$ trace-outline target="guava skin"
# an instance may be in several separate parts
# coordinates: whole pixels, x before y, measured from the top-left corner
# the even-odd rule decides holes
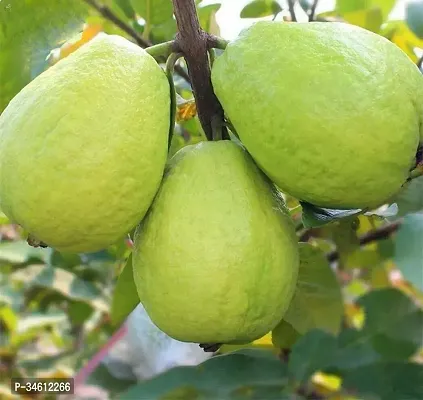
[[[122,237],[143,218],[158,189],[165,168],[170,117],[170,90],[165,74],[155,60],[142,49],[121,37],[102,34],[41,74],[16,95],[0,117],[0,199],[2,211],[13,221],[21,225],[37,239],[61,251],[70,252],[92,252],[106,247]]]
[[[271,183],[259,169],[245,150],[231,141],[206,142],[183,148],[173,157],[168,166],[160,189],[146,217],[139,226],[135,235],[133,258],[134,279],[141,302],[152,320],[163,332],[179,341],[201,343],[247,343],[262,336],[271,330],[279,323],[291,300],[295,288],[299,265],[298,244],[293,225],[282,199]]]
[[[341,23],[285,23],[264,21],[257,23],[243,31],[237,39],[229,44],[223,54],[215,62],[212,69],[212,80],[215,92],[244,145],[263,171],[282,190],[300,199],[319,206],[344,209],[377,207],[398,191],[408,178],[410,169],[414,167],[419,138],[423,136],[423,78],[418,69],[402,50],[385,38],[358,27]]]

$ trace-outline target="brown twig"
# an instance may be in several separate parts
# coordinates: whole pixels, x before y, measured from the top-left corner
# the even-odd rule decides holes
[[[213,140],[213,126],[219,126],[218,121],[222,121],[222,126],[224,117],[223,109],[214,92],[211,81],[211,73],[209,63],[208,55],[210,36],[205,31],[201,29],[196,9],[194,0],[172,0],[178,28],[178,32],[175,39],[175,43],[182,53],[186,61],[194,95],[196,101],[199,119],[206,135],[209,140]]]
[[[84,327],[82,323],[81,325],[77,325],[72,328],[72,335],[74,338],[73,346],[73,350],[77,352],[82,350],[84,346],[85,334]]]
[[[95,0],[84,0],[86,3],[96,10],[105,18],[112,22],[131,37],[132,37],[139,46],[144,48],[152,45],[148,41],[144,39],[132,28],[128,25],[112,12],[110,8],[104,5],[99,3]]]
[[[319,0],[314,0],[310,10],[308,18],[309,18],[309,22],[310,22],[314,21],[317,5],[318,7]]]
[[[294,7],[295,3],[295,0],[288,0],[289,14],[290,12],[291,19],[293,22],[297,22],[296,14],[295,11]]]
[[[95,0],[83,0],[105,18],[113,23],[123,31],[129,35],[140,47],[145,48],[149,47],[153,45],[153,43],[141,37],[135,30],[122,20],[107,6],[99,3]],[[188,82],[190,82],[189,77],[185,70],[180,66],[175,66],[175,72],[183,78]],[[164,62],[167,60],[160,60]]]
[[[361,247],[372,242],[385,239],[389,237],[398,230],[401,225],[402,221],[403,220],[399,220],[392,223],[384,225],[368,232],[359,237],[359,243]],[[329,262],[332,262],[338,260],[340,255],[339,255],[339,251],[335,250],[327,253],[327,258]]]

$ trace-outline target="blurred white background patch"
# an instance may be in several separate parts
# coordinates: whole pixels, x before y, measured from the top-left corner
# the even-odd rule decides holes
[[[169,337],[155,326],[147,314],[143,306],[140,303],[132,313],[131,313],[126,322],[128,328],[127,333],[111,350],[108,355],[103,361],[112,375],[119,379],[132,379],[143,380],[151,378],[172,368],[178,366],[182,366],[197,365],[211,357],[212,353],[206,353],[200,348],[198,344],[180,342]]]

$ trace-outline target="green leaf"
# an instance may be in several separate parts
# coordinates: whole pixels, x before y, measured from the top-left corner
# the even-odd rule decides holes
[[[347,267],[352,268],[369,268],[378,266],[382,260],[381,255],[377,249],[363,249],[359,248],[348,256],[347,263]]]
[[[326,332],[319,330],[314,330],[310,331],[299,339],[292,348],[289,361],[289,370],[291,378],[303,383],[307,382],[315,372],[322,371],[342,375],[351,368],[357,368],[361,366],[380,361],[381,357],[374,351],[370,343],[362,338],[359,331],[352,329],[347,329],[342,331],[338,338]]]
[[[0,225],[3,225],[10,224],[10,221],[8,217],[0,210]],[[1,80],[0,83],[1,85]]]
[[[353,12],[360,10],[367,10],[371,8],[380,8],[384,21],[388,17],[395,4],[396,0],[337,0],[336,7],[336,11],[342,15],[343,17],[345,13]]]
[[[335,337],[325,332],[318,330],[314,330],[309,332],[296,342],[292,349],[289,360],[288,369],[290,377],[301,383],[306,383],[316,371],[323,369],[328,365],[329,365],[334,356],[337,349],[337,343]]]
[[[104,311],[108,311],[108,301],[103,297],[100,289],[92,283],[83,280],[79,278],[74,274],[60,268],[55,268],[45,265],[32,265],[18,270],[9,276],[11,280],[26,283],[28,287],[35,286],[39,286],[51,289],[58,292],[71,299],[87,302],[95,308]]]
[[[301,335],[313,329],[317,328],[335,334],[339,331],[344,310],[341,290],[335,275],[322,251],[308,244],[300,243],[299,247],[300,253],[300,266],[296,292],[284,317],[282,325],[277,327],[272,333],[272,340],[276,343],[283,343],[286,337],[291,338],[293,329]]]
[[[337,349],[331,362],[328,362],[325,366],[328,371],[335,371],[342,374],[346,371],[352,368],[356,368],[370,364],[381,360],[382,359],[381,355],[376,352],[372,345],[372,336],[367,336],[361,331],[352,328],[350,329],[346,329],[342,331],[337,340]]]
[[[310,331],[299,339],[292,348],[289,365],[290,376],[301,382],[306,382],[316,371],[324,371],[347,376],[349,371],[385,361],[405,361],[417,351],[422,344],[423,318],[423,312],[403,293],[395,289],[389,288],[372,291],[366,294],[358,300],[358,304],[365,309],[365,323],[362,330],[350,329],[343,330],[337,338],[320,330],[314,330]]]
[[[361,342],[368,341],[372,346],[384,359],[391,360],[404,360],[411,356],[416,352],[423,342],[423,338],[421,334],[423,331],[423,311],[417,307],[414,301],[400,291],[392,288],[386,288],[369,292],[360,298],[357,303],[365,309],[365,324],[359,335]]]
[[[68,307],[67,312],[70,321],[72,325],[82,325],[93,313],[93,308],[88,304],[84,302],[80,301],[71,301]]]
[[[125,266],[120,274],[116,285],[114,291],[111,308],[110,317],[114,325],[117,325],[124,321],[129,314],[133,311],[140,301],[134,281],[132,265],[132,253],[128,259]]]
[[[394,400],[405,399],[415,400],[423,398],[423,366],[416,363],[396,362],[381,362],[372,364],[349,371],[344,375],[342,384],[343,388],[352,392],[359,398],[372,399]]]
[[[397,217],[406,215],[406,214],[415,212],[423,210],[423,176],[412,180],[392,201],[396,203],[398,207],[399,211]]]
[[[358,219],[354,217],[350,218],[346,218],[337,222],[332,228],[330,233],[340,255],[340,262],[344,268],[345,267],[348,266],[350,258],[354,253],[360,249],[359,240],[357,234]]]
[[[410,28],[419,38],[423,39],[423,0],[419,0],[417,1],[413,1],[406,4],[406,19],[407,23]]]
[[[73,253],[69,253],[59,252],[57,250],[51,249],[48,264],[55,267],[60,267],[64,269],[71,270],[77,266],[81,264],[81,257],[77,254]]]
[[[242,10],[240,14],[240,18],[259,18],[271,15],[275,15],[281,11],[283,11],[277,1],[267,0],[255,0],[246,5]]]
[[[382,24],[383,24],[384,20],[383,14],[381,8],[377,7],[372,8],[348,12],[342,15],[345,21],[349,22],[351,24],[364,28],[373,32],[378,33]]]
[[[410,57],[413,62],[417,62],[418,59],[415,50],[417,48],[423,48],[423,39],[419,39],[409,28],[405,21],[399,20],[395,20],[386,22],[383,26],[380,33],[399,47]]]
[[[50,356],[40,357],[33,359],[31,358],[27,359],[25,358],[17,360],[17,368],[25,370],[25,376],[36,376],[36,371],[51,371],[57,368],[58,364],[62,361],[64,365],[74,354],[73,351],[67,351],[61,353]]]
[[[19,310],[23,305],[25,300],[24,297],[24,293],[20,290],[15,289],[10,283],[4,285],[0,285],[0,305],[4,304],[9,306],[15,310]]]
[[[155,43],[159,43],[171,40],[173,39],[177,31],[177,27],[175,19],[170,19],[165,22],[161,24],[155,25],[151,28],[150,36],[154,44]]]
[[[0,261],[15,264],[23,264],[28,262],[31,260],[36,260],[46,262],[49,256],[49,250],[40,248],[34,248],[28,245],[26,241],[20,240],[21,241],[7,242],[0,242]]]
[[[339,13],[343,14],[344,13],[358,10],[365,9],[369,7],[371,3],[371,0],[337,0],[336,3],[336,9]]]
[[[47,314],[39,313],[34,313],[25,317],[21,317],[18,324],[18,329],[17,329],[19,333],[23,333],[34,328],[40,329],[49,326],[56,325],[62,323],[66,320],[66,315],[62,312],[55,312]]]
[[[423,213],[419,214],[413,214],[406,216],[395,238],[395,255],[394,260],[404,278],[421,291],[423,291]]]
[[[84,18],[89,12],[85,2],[70,0],[58,0],[46,2],[42,0],[9,0],[0,2],[0,112],[4,109],[10,100],[27,84],[47,67],[46,58],[52,49],[58,47],[61,42],[69,38],[82,29]]]
[[[289,349],[295,344],[297,340],[301,335],[296,329],[284,319],[272,330],[272,342],[273,346],[283,349]]]
[[[155,25],[163,23],[169,19],[172,19],[173,11],[172,2],[168,0],[130,0],[133,8],[146,22],[152,25]]]
[[[209,399],[228,399],[275,398],[267,397],[269,393],[273,394],[277,391],[280,396],[287,382],[287,373],[285,365],[281,363],[277,357],[270,352],[255,349],[239,351],[225,355],[216,356],[195,367],[178,367],[171,370],[150,380],[139,383],[117,398],[121,399],[148,398],[149,400],[168,399]],[[254,397],[258,392],[261,397]]]
[[[300,202],[303,210],[302,219],[305,228],[314,227],[319,227],[327,224],[334,221],[353,216],[362,213],[363,211],[359,209],[347,210],[342,210],[321,208],[306,202]]]
[[[9,332],[13,332],[17,329],[18,323],[18,316],[11,307],[6,306],[2,306],[1,308],[0,306],[0,321],[2,321]]]
[[[381,9],[384,21],[386,20],[393,9],[396,3],[396,0],[371,0],[371,6],[374,7],[378,7]]]
[[[14,347],[18,347],[38,337],[46,328],[53,327],[62,326],[66,323],[67,317],[65,313],[61,312],[50,312],[47,314],[34,312],[33,314],[26,316],[20,318],[16,332],[11,336],[11,345]]]
[[[395,244],[393,239],[392,238],[388,238],[388,239],[381,240],[377,243],[377,247],[380,255],[382,259],[391,259],[394,257],[395,249]]]
[[[107,367],[102,362],[87,378],[86,384],[96,386],[106,390],[109,396],[113,396],[110,398],[115,398],[113,395],[117,395],[127,390],[137,383],[135,380],[118,378],[112,375]],[[139,397],[140,400],[144,397]]]
[[[134,19],[136,18],[134,9],[133,8],[131,4],[130,0],[114,0],[114,1],[118,7],[122,10],[127,18]]]
[[[216,4],[211,4],[198,8],[198,14],[201,27],[207,32],[216,35],[220,35],[220,30],[216,20],[216,14],[222,5],[218,3]]]

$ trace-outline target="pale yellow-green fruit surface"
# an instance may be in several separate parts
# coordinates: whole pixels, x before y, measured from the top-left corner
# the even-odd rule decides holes
[[[415,165],[415,157],[423,125],[423,78],[418,69],[402,50],[385,38],[355,26],[341,23],[300,23],[258,22],[241,33],[239,37],[228,45],[222,56],[215,61],[212,71],[212,80],[215,92],[241,140],[260,167],[282,190],[302,200],[321,206],[332,208],[359,208],[376,207],[398,191],[407,179],[410,171]]]
[[[2,211],[13,221],[21,225],[34,237],[61,251],[72,252],[88,252],[100,250],[122,237],[142,219],[151,203],[160,183],[166,162],[170,115],[170,90],[165,74],[155,60],[142,49],[121,37],[102,34],[34,79],[10,102],[0,118],[0,199]]]
[[[201,144],[184,148],[175,155],[167,168],[162,185],[146,217],[137,230],[134,242],[133,265],[135,282],[140,299],[151,319],[165,333],[179,341],[204,343],[247,343],[262,336],[274,328],[281,319],[291,300],[296,283],[299,261],[297,241],[293,226],[282,199],[271,183],[256,166],[247,152],[232,141],[202,142]]]

